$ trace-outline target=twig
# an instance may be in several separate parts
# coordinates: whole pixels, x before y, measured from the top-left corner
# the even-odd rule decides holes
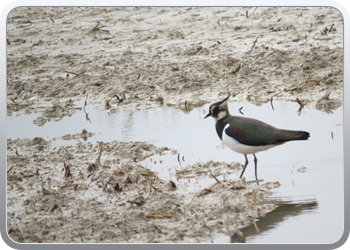
[[[116,93],[115,96],[116,96],[118,100],[118,104],[119,104],[124,101],[125,97],[126,99],[125,93],[123,93],[123,98],[120,98]]]
[[[88,96],[87,94],[86,99],[84,103],[84,107],[83,108],[85,112],[85,106],[87,106],[87,100]]]
[[[273,95],[270,100],[271,106],[274,111],[273,100]]]
[[[300,100],[297,98],[296,97],[296,101],[300,106],[304,106],[304,104],[302,104]]]
[[[296,97],[296,101],[300,106],[297,112],[298,114],[299,116],[301,112],[305,105],[306,104],[302,104],[300,100],[297,98]]]
[[[236,75],[240,69],[241,68],[241,64],[239,64],[236,69],[229,73],[229,74],[233,74]]]
[[[39,168],[38,163],[38,155],[37,157],[37,161],[36,159],[37,163],[37,171],[36,169],[37,179],[39,175],[39,170],[38,166]]]
[[[65,153],[69,153],[67,149],[63,146],[60,148],[62,148],[67,152]]]
[[[212,173],[211,175],[219,184],[220,182]]]
[[[87,100],[88,96],[87,94],[86,99],[84,103],[83,110],[86,115],[86,120],[91,122],[90,118],[87,116],[90,115],[86,112],[85,107],[86,105],[87,107]]]
[[[250,51],[251,52],[255,46],[258,39],[260,35],[260,33],[256,38]]]
[[[250,204],[250,208],[252,208],[253,203],[254,199],[254,192],[252,192],[252,195]]]
[[[94,32],[99,31],[98,25],[99,27],[100,24],[97,20],[97,23],[91,31],[90,29],[90,32]]]
[[[318,102],[322,100],[329,100],[329,95],[330,97],[331,92],[329,92],[327,93],[316,102]]]
[[[253,221],[254,226],[257,232],[259,232],[259,229],[255,221]]]
[[[257,6],[251,15],[255,15],[254,14],[258,7]]]
[[[105,107],[107,110],[111,108],[110,101],[108,98],[108,96],[105,103]]]
[[[103,144],[101,142],[100,146],[100,150],[98,158],[96,160],[97,163],[101,164],[100,161],[101,156],[103,148]]]
[[[71,74],[78,75],[80,74],[70,71],[66,70],[65,72]]]
[[[8,173],[15,167],[13,166],[6,172]]]
[[[257,183],[265,181],[262,179],[260,179],[258,180],[245,181],[245,183],[249,183],[247,184],[252,183]]]
[[[65,174],[65,178],[67,178],[71,175],[70,170],[70,165],[65,163],[64,161]]]

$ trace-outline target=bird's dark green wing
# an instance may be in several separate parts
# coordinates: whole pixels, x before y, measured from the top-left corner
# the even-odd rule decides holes
[[[239,142],[246,145],[255,146],[260,146],[280,143],[279,136],[279,129],[257,120],[248,118],[242,119],[244,117],[240,117],[237,121],[231,122],[230,126],[225,129],[225,133]]]
[[[307,140],[310,136],[308,132],[303,131],[299,131],[279,129],[261,121],[250,118],[239,117],[239,119],[234,119],[230,122],[230,126],[225,129],[225,133],[238,141],[243,144],[253,146],[261,146],[273,144],[277,144],[293,140]]]

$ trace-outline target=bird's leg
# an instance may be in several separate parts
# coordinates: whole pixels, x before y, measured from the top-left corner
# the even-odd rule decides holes
[[[257,159],[255,155],[256,154],[252,154],[254,155],[255,171],[255,175],[257,183],[258,186],[259,184],[257,174]]]
[[[242,172],[240,176],[241,179],[242,177],[249,162],[246,154],[244,154],[246,160],[245,165]]]

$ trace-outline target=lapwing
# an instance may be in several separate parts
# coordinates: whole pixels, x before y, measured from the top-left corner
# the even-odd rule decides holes
[[[225,145],[235,152],[243,154],[245,157],[245,164],[240,176],[242,178],[248,164],[247,154],[253,154],[255,166],[255,176],[258,185],[259,183],[257,173],[257,159],[255,154],[258,152],[267,150],[271,148],[289,141],[298,140],[307,140],[310,136],[309,132],[279,129],[264,122],[251,118],[230,115],[227,103],[227,101],[231,95],[230,92],[224,100],[213,103],[209,109],[209,113],[204,118],[204,119],[210,116],[216,120],[216,130],[219,137]]]

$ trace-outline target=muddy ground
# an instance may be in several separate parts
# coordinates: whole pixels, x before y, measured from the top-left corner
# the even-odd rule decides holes
[[[184,189],[176,186],[176,180],[182,178],[199,178],[204,174],[208,174],[218,168],[226,168],[238,171],[239,165],[214,162],[210,162],[188,167],[177,172],[173,182],[161,180],[157,174],[137,163],[136,158],[141,160],[156,154],[174,154],[169,148],[158,148],[142,142],[123,142],[101,143],[94,145],[90,143],[81,143],[74,146],[51,147],[49,142],[41,138],[8,141],[8,167],[12,168],[8,175],[8,226],[10,238],[18,242],[131,242],[208,242],[219,234],[231,235],[240,229],[249,225],[257,218],[273,210],[276,205],[264,203],[264,197],[269,194],[268,189],[236,181],[221,181],[212,186],[193,193],[186,193]],[[253,203],[250,202],[254,191]]]
[[[297,101],[302,105],[328,112],[343,104],[343,20],[341,14],[334,8],[261,8],[205,8],[201,7],[143,8],[31,8],[15,8],[7,18],[7,115],[41,112],[43,116],[33,121],[39,125],[59,119],[86,105],[104,107],[112,112],[127,110],[133,111],[166,105],[186,110],[226,97],[227,89],[237,94],[234,100],[245,100],[257,104],[275,100]],[[221,180],[214,185],[192,193],[185,192],[183,187],[176,185],[176,180],[182,178],[199,178],[203,175],[209,176],[217,169],[241,170],[239,163],[209,162],[194,165],[178,171],[172,182],[161,180],[156,173],[138,163],[154,155],[165,154],[176,156],[176,149],[159,148],[144,142],[80,143],[74,146],[53,147],[50,140],[39,138],[7,140],[8,234],[15,242],[209,242],[218,234],[232,235],[276,207],[265,200],[272,185],[260,185],[244,183],[236,180]],[[87,130],[77,137],[91,136]]]

